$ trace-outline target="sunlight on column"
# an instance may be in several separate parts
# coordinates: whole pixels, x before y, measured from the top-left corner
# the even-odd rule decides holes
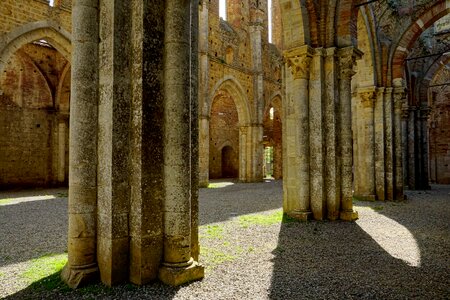
[[[377,224],[370,222],[365,222],[361,219],[355,222],[368,234],[387,252],[393,257],[402,260],[412,267],[420,267],[421,259],[420,250],[416,240],[408,229],[394,220],[387,217],[381,214],[376,214]]]

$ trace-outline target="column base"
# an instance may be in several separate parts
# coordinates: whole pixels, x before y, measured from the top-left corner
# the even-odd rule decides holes
[[[344,221],[354,221],[358,219],[358,213],[355,211],[344,211],[340,212],[340,219]]]
[[[288,216],[297,220],[303,221],[307,221],[311,219],[312,219],[312,212],[310,211],[294,211],[287,213]]]
[[[204,277],[204,267],[200,264],[195,261],[188,266],[184,267],[172,267],[169,265],[164,265],[160,268],[159,273],[159,279],[164,283],[168,285],[174,286],[178,286],[188,282],[199,280]]]
[[[98,281],[99,277],[99,270],[97,264],[91,264],[83,266],[71,266],[67,263],[64,267],[61,273],[61,279],[71,288],[75,289],[82,286]]]

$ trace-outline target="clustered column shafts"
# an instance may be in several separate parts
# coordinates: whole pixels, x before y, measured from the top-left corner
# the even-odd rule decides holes
[[[376,200],[375,163],[375,126],[374,122],[376,94],[376,87],[370,87],[366,88],[360,88],[356,91],[359,103],[357,121],[358,136],[357,141],[358,149],[355,153],[356,158],[360,164],[355,164],[359,170],[355,170],[355,182],[359,182],[357,186],[355,183],[355,195],[358,199],[371,200],[371,201]]]
[[[96,256],[96,221],[97,199],[97,158],[98,74],[98,42],[99,38],[98,17],[98,0],[73,1],[72,11],[73,27],[72,26],[73,45],[71,77],[72,79],[71,100],[69,174],[69,203],[68,262],[61,275],[63,280],[71,287],[75,288],[92,280],[98,276],[98,270]]]
[[[403,189],[403,178],[402,155],[402,147],[401,126],[402,104],[403,104],[405,95],[404,88],[398,87],[394,89],[394,151],[394,157],[395,167],[394,171],[395,177],[394,182],[395,186],[394,191],[394,200],[404,200]]]
[[[353,211],[352,198],[352,168],[353,164],[352,158],[353,154],[352,147],[352,131],[351,124],[352,120],[351,113],[351,77],[356,73],[353,69],[356,62],[356,58],[362,55],[359,51],[352,47],[346,47],[338,50],[340,70],[339,81],[340,103],[339,109],[340,125],[340,131],[339,146],[341,161],[341,211],[340,218],[344,220],[353,220],[357,218],[357,214]]]

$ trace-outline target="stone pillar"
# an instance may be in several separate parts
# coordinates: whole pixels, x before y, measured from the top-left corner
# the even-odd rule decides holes
[[[376,201],[375,182],[375,140],[374,117],[374,111],[376,96],[376,87],[368,87],[366,88],[358,88],[358,97],[360,102],[360,110],[358,113],[357,121],[358,131],[358,152],[354,151],[355,159],[359,159],[360,163],[358,167],[359,170],[355,170],[355,196],[359,199],[372,201]]]
[[[336,62],[337,48],[332,47],[325,49],[325,53],[324,66],[326,71],[324,79],[327,84],[325,84],[324,92],[325,96],[324,105],[324,126],[325,134],[324,138],[325,148],[325,156],[324,177],[325,191],[327,210],[327,217],[331,220],[335,220],[339,218],[340,204],[340,168],[337,154],[338,148],[337,140],[338,126],[337,122],[338,118],[336,114],[336,105],[339,101],[339,92],[337,89],[337,79],[338,67]]]
[[[422,106],[420,109],[420,123],[421,139],[420,143],[421,155],[421,164],[420,189],[430,189],[429,180],[429,158],[428,149],[429,145],[428,126],[428,120],[431,112],[431,108],[427,106]]]
[[[129,167],[130,137],[129,122],[131,114],[131,63],[130,59],[131,47],[131,21],[129,17],[131,13],[131,4],[127,1],[100,1],[100,9],[99,78],[99,104],[98,171],[97,238],[98,263],[102,282],[109,286],[128,281],[129,276],[128,272],[129,260],[129,230],[130,196]]]
[[[252,182],[263,181],[263,164],[264,148],[262,144],[263,128],[264,96],[264,78],[262,52],[262,36],[265,24],[265,15],[263,10],[258,5],[250,8],[250,16],[251,20],[249,31],[249,35],[251,46],[253,73],[253,109],[251,110],[255,112],[255,118],[250,128],[251,146],[248,161],[252,162],[250,168],[251,172],[247,181]]]
[[[67,127],[66,122],[68,121],[64,118],[62,118],[58,120],[58,150],[57,161],[58,159],[57,168],[57,181],[59,185],[64,184],[66,181],[66,147],[67,149],[66,140],[66,135]]]
[[[209,59],[208,55],[209,43],[209,9],[210,1],[202,0],[201,3],[199,21],[199,88],[198,99],[200,112],[199,123],[199,187],[207,187],[209,183],[209,117],[208,113],[209,89]]]
[[[164,283],[172,285],[179,285],[186,282],[202,278],[205,270],[192,258],[191,204],[191,180],[186,180],[186,176],[191,179],[191,156],[192,152],[191,137],[191,122],[185,122],[191,119],[192,101],[197,101],[191,93],[190,77],[191,47],[191,1],[167,0],[166,4],[165,19],[165,40],[164,90],[165,98],[164,121],[165,125],[164,140],[164,168],[165,200],[163,205],[164,217],[164,242],[163,265],[159,272],[159,277]]]
[[[385,150],[384,115],[384,96],[385,88],[376,88],[376,98],[374,112],[375,148],[374,154],[375,156],[375,174],[376,194],[377,200],[385,201],[386,197],[386,186],[385,163],[385,155],[384,148]]]
[[[163,216],[162,207],[164,199],[164,163],[163,159],[164,145],[162,138],[164,125],[163,115],[164,109],[163,79],[161,75],[164,71],[163,59],[164,47],[164,16],[165,0],[149,1],[132,0],[132,10],[130,18],[133,20],[131,33],[132,45],[132,61],[131,70],[133,77],[131,88],[130,163],[130,178],[129,251],[129,280],[135,284],[145,284],[157,278],[163,250]]]
[[[395,164],[394,173],[394,200],[404,200],[403,189],[403,178],[402,155],[402,147],[401,126],[401,122],[402,106],[404,102],[405,92],[403,87],[395,87],[394,90],[394,121],[393,119],[394,127],[393,133],[394,137],[393,141],[394,149],[394,166]]]
[[[402,143],[404,146],[402,149],[402,159],[404,179],[404,185],[407,190],[409,187],[408,179],[409,175],[408,164],[408,126],[409,112],[409,108],[408,106],[404,106],[403,108],[402,106],[402,113],[401,117],[402,123]]]
[[[68,208],[69,220],[68,243],[68,262],[61,273],[61,277],[70,287],[74,288],[94,280],[98,277],[98,272],[96,252],[96,218],[97,196],[97,134],[98,76],[98,42],[99,38],[98,27],[98,0],[86,0],[84,1],[74,1],[72,8],[72,43],[73,47],[71,76],[72,80],[70,118],[70,140],[69,149],[70,153],[69,174],[69,201]]]
[[[352,150],[352,131],[351,124],[352,120],[351,113],[351,77],[356,73],[353,69],[356,63],[356,59],[361,57],[362,53],[353,47],[338,49],[340,77],[339,78],[339,91],[340,95],[339,114],[339,149],[341,160],[341,208],[340,219],[349,221],[357,219],[357,213],[353,211],[352,198],[352,159],[353,155]]]
[[[386,188],[386,200],[394,200],[394,144],[393,142],[394,138],[393,115],[393,107],[392,102],[393,88],[385,88],[384,107],[384,111],[385,133],[385,152]]]
[[[190,1],[191,5],[190,9],[191,19],[191,50],[190,73],[190,79],[191,87],[190,91],[191,103],[191,162],[191,242],[191,255],[195,262],[199,260],[199,232],[198,234],[199,221],[198,217],[199,211],[199,121],[199,104],[198,100],[199,88],[199,58],[198,54],[199,36],[199,1]]]
[[[309,68],[313,53],[313,50],[309,46],[304,46],[287,51],[284,53],[287,63],[287,73],[289,87],[286,88],[286,95],[283,99],[284,119],[283,134],[282,141],[286,148],[286,154],[283,159],[284,161],[284,185],[283,183],[285,197],[284,202],[284,211],[293,216],[302,220],[306,220],[311,216],[310,203],[310,170],[309,127]]]

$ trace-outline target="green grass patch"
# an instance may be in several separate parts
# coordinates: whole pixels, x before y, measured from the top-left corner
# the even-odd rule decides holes
[[[242,228],[247,228],[252,225],[266,226],[270,226],[276,224],[280,224],[283,220],[283,213],[282,211],[278,211],[270,214],[256,214],[240,216],[239,217],[238,219],[240,224]]]
[[[56,196],[60,198],[67,198],[68,197],[68,193],[58,193]]]
[[[12,201],[12,199],[0,199],[0,205],[6,205],[11,203]]]
[[[214,239],[221,239],[223,238],[224,230],[222,225],[207,225],[206,227],[202,226],[199,228],[205,228],[204,231],[202,229],[201,237],[205,238]]]
[[[208,267],[213,268],[223,263],[232,261],[237,257],[235,256],[224,252],[220,250],[208,247],[203,246],[201,249],[201,255],[203,260]]]
[[[216,183],[209,183],[207,187],[208,188],[214,189],[215,188],[219,188],[221,187],[220,184]]]
[[[384,209],[384,207],[382,206],[375,206],[371,208],[376,211],[380,211]]]
[[[34,282],[56,273],[59,273],[67,262],[67,252],[62,254],[47,254],[38,258],[32,260],[30,265],[20,276],[25,279],[29,282]]]
[[[6,274],[4,272],[0,272],[0,278],[4,277]]]

